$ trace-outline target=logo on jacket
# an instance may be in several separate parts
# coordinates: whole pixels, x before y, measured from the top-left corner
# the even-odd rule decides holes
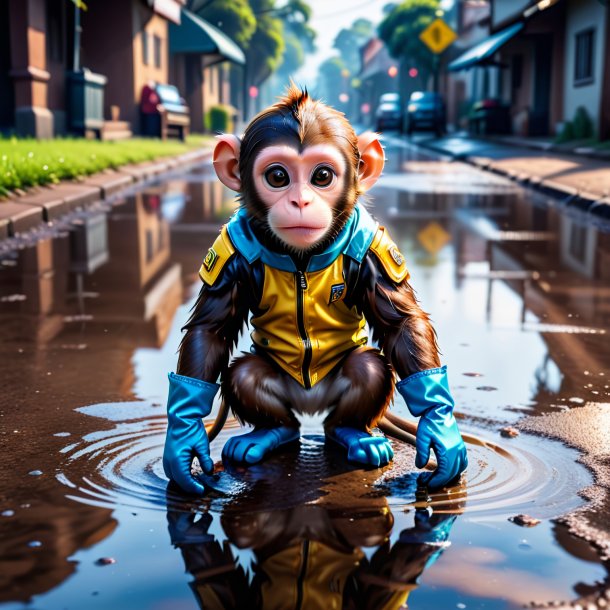
[[[345,290],[345,283],[337,284],[331,286],[329,302],[331,304],[343,298]]]
[[[213,248],[210,248],[207,253],[203,262],[204,266],[208,272],[212,270],[218,258],[217,254]]]
[[[389,251],[390,254],[393,259],[396,263],[397,265],[401,266],[405,261],[403,256],[402,255],[395,246],[392,246]]]

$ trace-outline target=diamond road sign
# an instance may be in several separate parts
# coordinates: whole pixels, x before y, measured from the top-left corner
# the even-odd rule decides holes
[[[416,234],[420,243],[428,253],[435,255],[451,240],[451,236],[439,223],[432,221]]]
[[[456,32],[441,19],[438,18],[425,29],[421,33],[419,37],[428,47],[434,54],[440,54],[458,38]]]

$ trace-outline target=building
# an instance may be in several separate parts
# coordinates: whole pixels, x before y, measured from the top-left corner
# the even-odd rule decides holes
[[[488,95],[489,82],[486,77],[488,73],[481,69],[453,71],[450,78],[443,78],[442,83],[447,104],[447,122],[458,128],[466,128],[469,111],[474,103]],[[478,0],[466,0],[458,5],[458,10],[456,27],[459,38],[447,51],[451,59],[455,59],[489,37],[489,28],[491,12],[489,3]]]
[[[376,107],[377,108],[380,96],[386,93],[399,91],[399,77],[398,68],[399,62],[391,57],[384,43],[379,38],[373,37],[360,49],[361,61],[361,69],[358,77],[361,82],[359,89],[360,103],[360,122],[373,127]]]
[[[485,17],[479,24],[488,23],[489,32],[487,37],[474,45],[449,64],[448,70],[455,72],[472,71],[475,75],[473,81],[478,81],[479,90],[471,86],[470,95],[473,100],[485,97],[501,100],[509,106],[513,133],[531,136],[547,136],[559,133],[566,121],[573,119],[577,108],[583,107],[592,120],[597,134],[607,138],[610,134],[610,119],[602,109],[610,107],[610,9],[601,0],[491,0],[489,18]]]
[[[230,105],[230,83],[227,61],[242,65],[246,62],[244,52],[220,30],[191,12],[183,8],[180,26],[174,23],[170,24],[170,74],[172,83],[176,84],[183,95],[191,111],[191,130],[196,131],[204,131],[204,116],[211,107],[219,104]]]
[[[68,133],[86,134],[91,128],[99,137],[129,135],[140,130],[140,98],[143,86],[151,81],[167,84],[175,77],[180,80],[182,73],[174,74],[176,66],[170,61],[170,26],[178,28],[184,20],[186,0],[85,0],[88,10],[80,10],[67,0],[8,0],[0,4],[0,130],[13,130],[19,135],[46,137]],[[203,79],[203,70],[229,53],[229,59],[240,60],[234,53],[242,53],[226,36],[214,28],[215,46],[209,44],[211,34],[200,24],[198,49],[189,54],[194,76],[192,90],[199,86],[201,98],[209,94],[214,78]],[[208,52],[212,60],[206,64],[200,57]],[[203,127],[202,119],[195,122],[194,128]],[[197,117],[202,114],[201,102],[197,108]],[[186,86],[191,82],[182,78],[182,84]]]

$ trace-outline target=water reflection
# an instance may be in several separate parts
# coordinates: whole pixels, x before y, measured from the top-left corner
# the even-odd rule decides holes
[[[526,577],[534,550],[525,559],[518,539],[524,535],[505,517],[527,511],[548,519],[583,504],[577,493],[592,480],[560,444],[524,436],[506,441],[497,438],[498,423],[527,412],[573,407],[608,396],[610,231],[577,213],[530,194],[505,181],[464,172],[457,164],[435,164],[405,152],[398,156],[373,196],[375,216],[387,224],[409,259],[418,293],[435,317],[465,426],[487,427],[489,446],[469,444],[472,457],[467,486],[448,498],[441,495],[421,504],[416,501],[411,453],[399,450],[393,468],[375,474],[347,468],[342,459],[329,470],[329,454],[319,440],[306,439],[299,455],[308,468],[270,463],[246,472],[224,471],[218,459],[223,440],[237,430],[229,424],[212,447],[219,471],[205,499],[191,503],[167,489],[160,462],[164,432],[165,373],[173,367],[182,324],[198,287],[199,261],[234,208],[233,197],[211,175],[210,167],[154,185],[118,201],[104,214],[82,217],[64,232],[27,245],[0,261],[0,354],[4,374],[0,408],[4,449],[1,482],[0,600],[25,600],[44,592],[56,602],[39,607],[67,607],[85,569],[75,558],[104,541],[121,539],[148,572],[166,550],[167,538],[157,541],[159,555],[151,553],[148,523],[136,531],[124,516],[140,510],[152,524],[167,512],[170,534],[194,580],[193,591],[202,604],[222,599],[245,608],[256,592],[259,607],[273,607],[273,590],[313,596],[319,585],[326,587],[327,597],[352,607],[391,607],[410,593],[428,561],[438,550],[426,536],[452,536],[454,546],[422,579],[431,585],[414,592],[433,607],[454,607],[459,598],[470,608],[508,608],[505,598],[525,603],[528,592],[547,602],[554,590],[570,597],[573,581],[592,582],[605,573],[579,564],[579,554],[568,544],[562,553],[554,545],[555,528],[539,538],[538,559],[545,565],[562,565],[561,574]],[[172,601],[181,572],[163,568],[169,584],[162,597]],[[324,569],[302,572],[305,548],[309,559],[324,558]],[[128,575],[116,574],[116,600],[133,584]],[[526,583],[520,597],[503,593],[512,586],[503,574]],[[79,607],[128,607],[102,600],[94,606],[92,598]],[[502,583],[494,588],[482,584],[481,574]],[[256,574],[250,579],[248,560],[253,557]],[[475,371],[485,379],[462,376]],[[41,478],[26,474],[40,468]],[[464,509],[469,518],[454,519]]]
[[[363,496],[364,481],[374,482],[375,476],[349,466],[331,450],[321,452],[319,440],[308,438],[298,455],[274,459],[269,466],[235,470],[223,473],[234,480],[248,479],[248,491],[234,495],[219,515],[206,511],[189,512],[175,509],[175,497],[170,496],[167,517],[171,543],[180,550],[187,570],[193,577],[191,587],[201,607],[269,609],[308,608],[398,609],[404,606],[421,573],[434,562],[447,546],[450,530],[461,508],[453,504],[448,511],[419,508],[411,511],[411,523],[406,527],[404,515],[400,519],[402,531],[394,531],[395,521],[387,499],[373,489]],[[219,540],[209,532],[215,518],[220,520],[224,540]],[[250,565],[243,565],[248,551],[252,558]],[[239,551],[235,555],[227,541]]]

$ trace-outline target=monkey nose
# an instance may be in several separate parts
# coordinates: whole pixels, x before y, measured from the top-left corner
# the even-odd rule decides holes
[[[303,208],[310,204],[313,199],[313,194],[310,188],[304,187],[298,187],[294,189],[292,194],[291,203],[295,206],[299,208]]]

